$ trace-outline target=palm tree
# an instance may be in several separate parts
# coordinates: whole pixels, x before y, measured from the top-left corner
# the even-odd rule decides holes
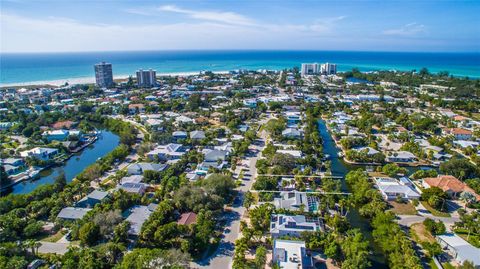
[[[468,192],[462,192],[460,195],[459,199],[465,203],[464,208],[465,210],[467,205],[468,204],[475,201],[476,199],[474,195],[472,193]]]

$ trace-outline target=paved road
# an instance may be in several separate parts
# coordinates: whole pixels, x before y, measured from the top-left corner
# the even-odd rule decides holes
[[[242,186],[238,187],[238,195],[235,199],[230,212],[226,212],[225,216],[227,223],[223,233],[223,237],[217,249],[213,255],[207,258],[197,262],[192,262],[191,266],[195,268],[207,268],[218,269],[231,268],[232,266],[234,251],[234,243],[238,238],[240,234],[240,221],[245,211],[243,205],[244,193],[251,189],[253,182],[257,175],[256,167],[255,167],[257,159],[260,157],[263,146],[253,145],[249,148],[260,151],[253,156],[247,157],[245,162],[247,162],[249,167],[249,172],[251,176],[249,180],[242,180],[243,182]],[[262,137],[263,142],[265,141]]]
[[[68,247],[71,245],[68,243],[58,243],[46,242],[40,241],[41,245],[38,249],[38,253],[46,254],[51,253],[53,253],[61,255],[65,254],[68,250]]]

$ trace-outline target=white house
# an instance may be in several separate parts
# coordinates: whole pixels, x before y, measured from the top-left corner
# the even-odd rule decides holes
[[[308,219],[303,215],[298,215],[292,216],[280,214],[273,214],[271,218],[270,231],[273,238],[277,238],[281,236],[300,236],[302,232],[312,232],[319,231],[320,229],[319,223],[318,219]]]
[[[58,149],[52,148],[45,148],[37,147],[30,150],[20,152],[20,156],[25,158],[28,157],[35,158],[40,160],[47,161],[53,159],[53,157],[59,153]]]
[[[273,244],[273,258],[272,256],[273,263],[277,264],[279,268],[288,269],[313,269],[314,267],[313,260],[311,254],[307,250],[304,241],[280,240],[275,240]]]

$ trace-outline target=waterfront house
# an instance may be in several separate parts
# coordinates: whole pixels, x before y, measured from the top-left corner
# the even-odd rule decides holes
[[[94,190],[75,204],[76,207],[89,208],[93,208],[96,204],[100,203],[106,198],[109,196],[109,193],[104,191]]]
[[[274,240],[273,247],[273,251],[272,260],[279,268],[288,269],[313,269],[314,267],[313,260],[311,254],[308,252],[304,241],[281,240],[277,239],[278,240]]]
[[[441,247],[449,253],[459,264],[463,264],[467,260],[473,263],[475,268],[480,268],[480,249],[473,246],[465,240],[459,236],[451,233],[446,233],[448,234],[443,234],[436,237],[437,240]]]
[[[425,178],[421,180],[423,187],[428,188],[433,187],[437,187],[441,189],[447,193],[451,198],[458,198],[462,192],[468,192],[474,195],[478,201],[480,199],[480,195],[476,194],[476,192],[466,184],[455,177],[450,175],[440,175],[433,178]]]
[[[132,207],[122,214],[125,216],[127,216],[126,221],[130,223],[130,228],[128,232],[129,235],[135,237],[139,235],[143,224],[150,216],[155,210],[156,209],[158,205],[153,203],[152,203],[147,206],[140,205],[136,205]]]
[[[404,179],[400,182],[393,178],[378,177],[374,178],[376,186],[381,193],[383,198],[386,200],[394,200],[398,197],[404,200],[411,200],[420,198],[420,194],[412,188],[410,184],[408,183],[409,179]]]
[[[2,164],[5,172],[10,176],[16,175],[26,170],[26,168],[27,168],[23,159],[17,158],[9,158],[1,160],[0,159],[0,164]]]
[[[278,209],[285,209],[295,211],[312,212],[317,211],[318,207],[318,199],[313,196],[309,196],[304,192],[299,192],[293,191],[295,192],[281,192],[280,197],[274,198],[273,205]]]
[[[37,147],[30,150],[20,152],[20,156],[26,158],[28,157],[46,161],[53,159],[59,152],[58,149],[52,148],[45,148]]]
[[[145,171],[149,171],[161,172],[165,170],[169,166],[166,164],[146,163],[135,163],[128,166],[127,170],[128,174],[133,175],[142,175]]]
[[[418,159],[413,153],[406,151],[398,151],[390,153],[390,155],[386,157],[386,161],[389,162],[404,162],[402,163],[414,162],[418,161]]]
[[[61,210],[57,216],[57,218],[67,220],[79,220],[83,218],[91,209],[90,208],[72,207],[66,207]]]
[[[270,229],[270,233],[274,239],[283,236],[292,236],[299,237],[302,232],[312,232],[319,231],[320,229],[319,223],[318,219],[308,219],[303,215],[296,215],[292,216],[281,214],[274,214],[271,216]]]

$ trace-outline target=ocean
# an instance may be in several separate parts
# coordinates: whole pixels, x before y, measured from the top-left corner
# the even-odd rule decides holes
[[[426,67],[432,72],[447,71],[454,76],[468,76],[474,78],[480,78],[480,53],[430,53],[408,52],[368,52],[346,51],[226,51],[144,51],[110,52],[54,53],[0,53],[0,85],[24,84],[26,83],[88,78],[93,80],[94,74],[93,65],[101,61],[109,62],[113,64],[114,77],[123,77],[134,74],[135,70],[153,68],[159,73],[185,73],[198,72],[203,70],[216,71],[225,71],[241,69],[257,70],[259,69],[278,70],[286,68],[299,67],[302,62],[325,62],[336,63],[338,71],[346,71],[356,67],[362,71],[387,70],[399,70],[406,71]]]

